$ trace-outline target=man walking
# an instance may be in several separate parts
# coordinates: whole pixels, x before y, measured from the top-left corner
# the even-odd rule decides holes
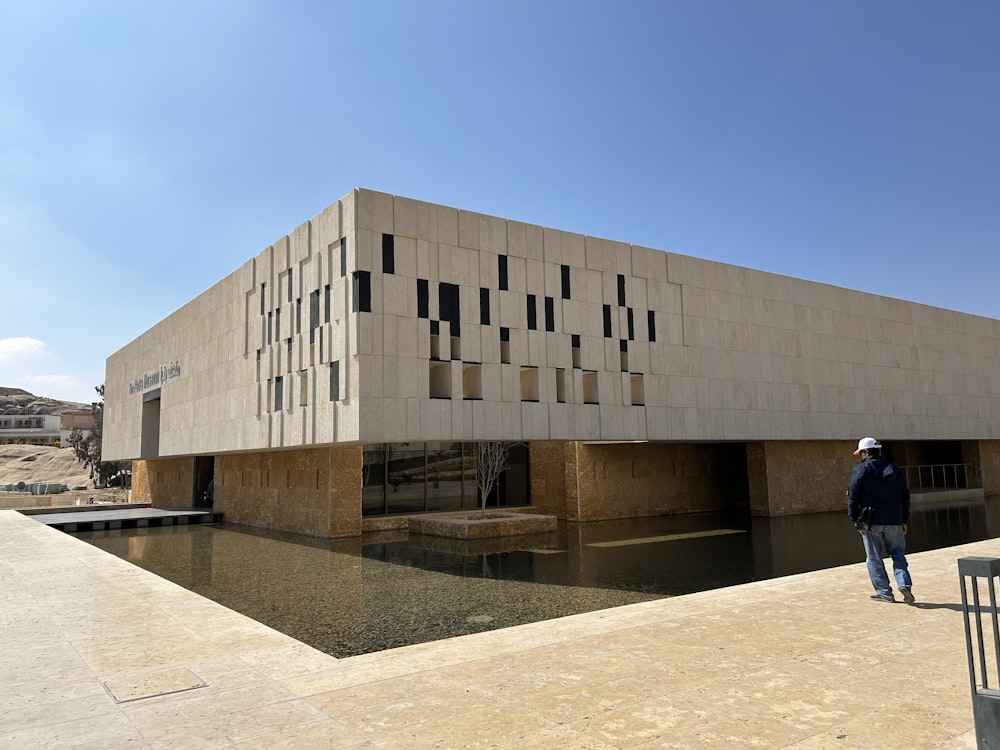
[[[912,584],[905,555],[905,535],[908,530],[910,495],[905,477],[896,465],[881,456],[881,446],[873,437],[865,437],[859,441],[855,455],[862,458],[852,472],[848,492],[848,514],[862,535],[866,556],[866,567],[875,592],[871,597],[875,601],[895,602],[894,596],[882,557],[883,547],[892,560],[895,580],[905,603],[913,604],[915,600],[911,590]],[[864,522],[864,509],[869,509],[868,523]]]

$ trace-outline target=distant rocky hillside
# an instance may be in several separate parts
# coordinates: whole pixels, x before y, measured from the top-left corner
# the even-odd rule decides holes
[[[37,396],[18,388],[0,387],[0,413],[15,414],[40,415],[61,414],[65,411],[90,408],[90,404],[63,401]]]
[[[18,445],[0,445],[0,485],[15,485],[19,482],[32,483],[62,483],[72,488],[93,486],[89,481],[88,473],[76,459],[71,449],[48,446]]]

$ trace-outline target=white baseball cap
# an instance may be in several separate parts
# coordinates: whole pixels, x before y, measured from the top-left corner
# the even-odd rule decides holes
[[[874,437],[865,437],[860,440],[859,441],[857,450],[852,455],[857,455],[863,451],[882,447]]]

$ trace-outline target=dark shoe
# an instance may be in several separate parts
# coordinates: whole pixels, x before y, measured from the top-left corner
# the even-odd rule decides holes
[[[908,604],[912,604],[915,602],[915,598],[912,593],[910,587],[901,587],[899,590],[903,598],[904,603]]]
[[[870,596],[871,600],[880,601],[891,603],[895,603],[895,599],[892,594],[884,595],[876,593]]]

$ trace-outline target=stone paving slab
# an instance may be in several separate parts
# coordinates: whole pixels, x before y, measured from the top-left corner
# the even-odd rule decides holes
[[[0,746],[6,748],[487,748],[712,748],[736,746],[779,748],[972,748],[976,747],[956,560],[968,556],[1000,557],[1000,542],[991,540],[910,556],[917,606],[871,602],[864,563],[661,600],[338,660],[15,511],[0,511]]]

